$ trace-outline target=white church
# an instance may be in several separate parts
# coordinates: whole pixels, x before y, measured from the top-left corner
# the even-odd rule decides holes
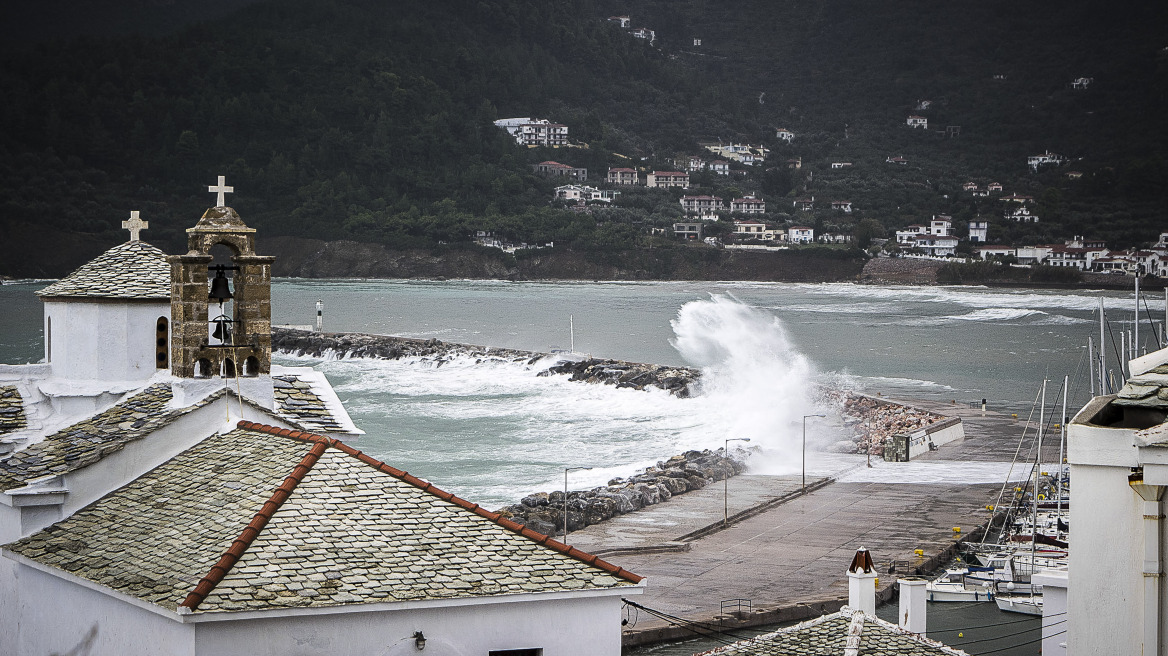
[[[361,436],[326,379],[310,368],[271,365],[271,258],[255,254],[255,233],[223,199],[231,189],[219,177],[216,202],[188,232],[188,253],[169,256],[139,238],[148,225],[135,213],[123,224],[131,237],[38,293],[44,304],[44,363],[0,366],[0,654],[157,654],[161,655],[300,654],[563,656],[620,654],[622,596],[642,593],[643,578],[501,517],[363,453],[343,441]]]

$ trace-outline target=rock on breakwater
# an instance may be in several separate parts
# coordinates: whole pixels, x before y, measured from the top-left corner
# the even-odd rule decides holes
[[[674,496],[704,487],[710,483],[728,478],[745,470],[745,460],[750,452],[738,447],[727,456],[722,449],[697,451],[693,450],[672,457],[626,479],[620,478],[612,479],[608,485],[584,491],[569,491],[567,497],[567,523],[569,531],[575,531],[642,508],[667,501]],[[496,511],[514,521],[546,535],[558,535],[563,533],[564,521],[564,491],[557,490],[552,492],[540,492],[526,496],[518,503],[501,508]]]
[[[854,447],[854,452],[882,456],[886,442],[893,435],[912,432],[938,422],[944,421],[946,417],[936,413],[911,407],[897,403],[849,392],[828,393],[840,404],[840,411],[845,421],[845,425],[851,425],[854,431],[854,436],[851,443]]]
[[[537,375],[544,376],[555,374],[572,376],[570,380],[636,388],[656,387],[682,398],[690,396],[690,385],[700,377],[695,369],[591,358],[579,361],[554,360],[555,354],[445,342],[435,339],[418,339],[357,333],[319,333],[289,328],[272,327],[272,350],[300,356],[326,357],[331,354],[352,358],[389,359],[416,358],[435,362],[438,366],[452,359],[462,357],[483,361],[513,362],[534,365],[546,360],[549,366]]]

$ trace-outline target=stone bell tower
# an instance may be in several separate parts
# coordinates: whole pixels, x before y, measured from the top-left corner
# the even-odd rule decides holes
[[[225,185],[224,176],[219,176],[217,185],[207,189],[217,193],[217,205],[207,210],[196,225],[188,230],[188,253],[167,258],[171,268],[171,374],[180,378],[242,377],[267,376],[271,372],[271,267],[275,257],[255,255],[255,230],[246,226],[234,209],[225,206],[224,195],[234,189]],[[234,289],[223,278],[212,287],[211,247],[224,244],[231,252]],[[224,289],[232,301],[231,315],[214,323],[210,314],[223,298]],[[218,301],[211,298],[212,290],[219,294]]]

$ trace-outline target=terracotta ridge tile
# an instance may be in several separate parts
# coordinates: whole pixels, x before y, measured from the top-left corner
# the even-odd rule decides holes
[[[312,468],[330,445],[328,439],[312,440],[314,444],[292,471],[277,488],[227,550],[180,605],[194,611],[225,577],[251,545],[255,539],[303,478]],[[256,426],[269,429],[273,428],[252,424],[247,428],[257,430]]]
[[[338,440],[331,440],[331,446],[397,479],[410,484],[445,501],[453,503],[493,522],[507,530],[532,540],[588,565],[596,567],[613,575],[637,584],[644,578],[605,561],[596,556],[556,541],[550,537],[503,517],[500,513],[492,512],[437,487],[432,484],[377,460]]]

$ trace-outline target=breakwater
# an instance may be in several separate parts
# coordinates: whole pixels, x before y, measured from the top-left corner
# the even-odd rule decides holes
[[[529,494],[519,502],[496,510],[507,518],[547,535],[563,534],[566,510],[568,531],[576,531],[634,511],[668,501],[673,497],[733,476],[745,470],[745,461],[750,452],[739,447],[726,454],[723,449],[696,451],[692,450],[672,457],[627,478],[614,478],[607,485],[584,491],[568,491],[566,502],[563,490]]]
[[[532,367],[546,362],[546,367],[537,376],[568,375],[572,381],[605,384],[638,389],[656,387],[683,398],[690,396],[691,386],[699,379],[699,371],[690,368],[673,367],[596,358],[572,359],[568,356],[521,350],[452,343],[433,339],[418,339],[358,333],[321,333],[274,326],[272,332],[272,350],[299,356],[384,359],[413,358],[433,362],[437,367],[455,358],[472,358],[478,361],[500,361],[522,363]]]

